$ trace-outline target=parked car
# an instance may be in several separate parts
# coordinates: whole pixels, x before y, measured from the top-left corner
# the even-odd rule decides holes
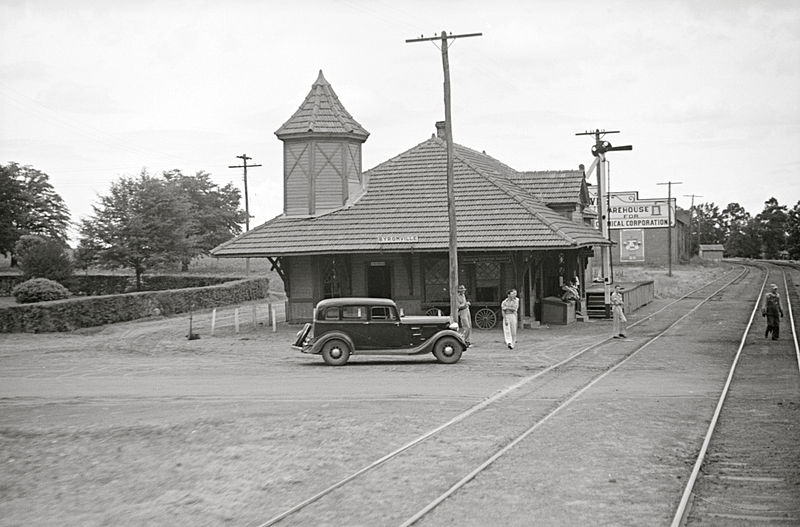
[[[338,366],[346,364],[351,355],[413,355],[432,353],[439,362],[450,364],[459,361],[467,345],[457,330],[458,326],[446,316],[402,316],[393,300],[378,298],[333,298],[320,301],[314,308],[312,322],[307,324],[298,332],[293,348],[307,354],[321,354],[324,361],[329,365]]]

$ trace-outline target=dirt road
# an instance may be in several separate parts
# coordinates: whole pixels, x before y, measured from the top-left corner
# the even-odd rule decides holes
[[[0,525],[256,525],[345,475],[430,430],[509,385],[609,336],[609,320],[521,331],[517,349],[506,349],[501,330],[473,332],[475,344],[456,365],[442,365],[427,357],[396,360],[355,358],[344,368],[332,368],[288,348],[297,327],[249,329],[236,336],[229,330],[187,341],[185,319],[114,325],[88,334],[3,335],[0,344]],[[596,524],[664,524],[680,494],[681,484],[729,363],[731,342],[740,328],[753,283],[749,282],[692,318],[685,328],[589,394],[518,452],[425,521],[430,525],[487,525],[529,525],[534,516],[547,525]],[[364,525],[397,525],[381,515],[381,502],[369,504],[376,511]],[[633,315],[633,322],[668,303],[659,299]],[[287,524],[336,524],[335,509],[324,518]],[[627,344],[636,345],[636,331]]]

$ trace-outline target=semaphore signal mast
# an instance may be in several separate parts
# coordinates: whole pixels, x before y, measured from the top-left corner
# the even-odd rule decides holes
[[[598,181],[597,210],[602,234],[605,239],[610,240],[610,217],[608,213],[607,197],[609,191],[608,186],[606,153],[612,151],[621,151],[634,149],[631,145],[613,147],[609,141],[602,140],[605,135],[619,133],[619,131],[597,129],[574,134],[578,136],[591,135],[595,136],[595,143],[590,150],[595,158],[586,172],[586,178],[590,177],[593,170],[598,167],[597,177]],[[600,248],[602,276],[604,287],[604,302],[606,318],[610,317],[610,289],[613,278],[611,274],[611,249],[609,244]]]

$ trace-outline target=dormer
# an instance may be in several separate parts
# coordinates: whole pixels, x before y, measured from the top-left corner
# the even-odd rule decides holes
[[[301,106],[274,134],[284,143],[284,215],[289,216],[317,216],[340,208],[355,201],[365,192],[367,184],[363,177],[361,147],[370,134],[346,111],[320,69],[319,75]]]

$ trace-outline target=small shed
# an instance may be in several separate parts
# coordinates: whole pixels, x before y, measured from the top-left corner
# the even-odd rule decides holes
[[[699,244],[699,257],[705,260],[709,261],[718,262],[722,260],[723,256],[724,249],[723,245],[719,244]]]

